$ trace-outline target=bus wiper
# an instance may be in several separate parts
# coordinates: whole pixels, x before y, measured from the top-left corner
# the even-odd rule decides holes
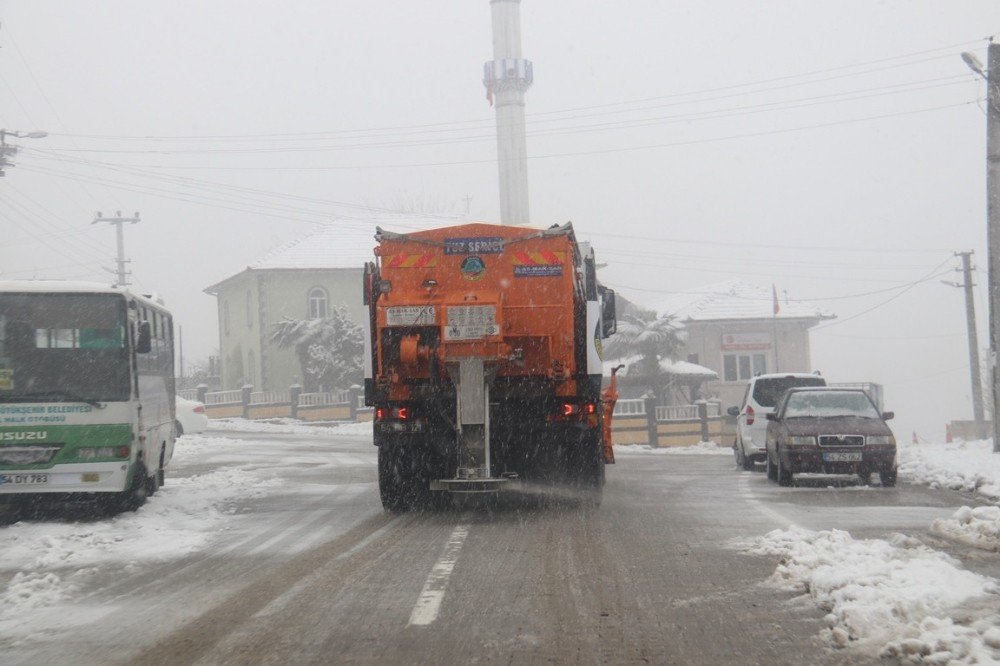
[[[0,396],[0,401],[7,402],[12,402],[27,399],[41,399],[55,397],[61,397],[69,401],[78,402],[83,402],[99,409],[104,407],[105,404],[94,398],[82,397],[70,392],[59,390],[49,390],[51,391],[31,392],[14,395]]]

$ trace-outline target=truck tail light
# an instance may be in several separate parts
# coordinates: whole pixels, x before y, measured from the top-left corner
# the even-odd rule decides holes
[[[589,416],[597,414],[597,405],[591,402],[583,403],[574,403],[566,402],[561,404],[560,413],[552,418],[555,420],[584,420]]]
[[[746,425],[750,426],[754,424],[755,418],[755,413],[752,406],[748,405],[746,411]]]
[[[406,406],[395,406],[393,407],[377,407],[375,411],[375,416],[376,420],[392,419],[399,420],[409,420],[412,416],[411,408]]]
[[[399,407],[392,409],[393,415],[394,418],[398,418],[400,420],[407,420],[410,415],[410,411],[408,407]]]
[[[199,414],[203,414],[205,413],[205,409],[204,405],[200,404],[198,404],[191,410],[195,413]]]

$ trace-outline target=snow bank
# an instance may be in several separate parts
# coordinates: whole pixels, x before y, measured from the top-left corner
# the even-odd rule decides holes
[[[994,501],[1000,501],[1000,454],[992,453],[992,442],[988,440],[979,441],[924,444],[901,444],[899,448],[899,475],[906,480],[938,487],[975,492]]]
[[[779,587],[808,595],[827,613],[822,637],[837,648],[851,647],[867,654],[925,663],[1000,663],[1000,586],[996,580],[962,569],[957,561],[945,554],[927,548],[914,539],[896,534],[889,540],[855,540],[846,532],[838,530],[816,532],[799,528],[774,531],[744,547],[749,553],[780,557],[780,563],[769,581]]]
[[[87,582],[98,566],[113,564],[127,572],[143,561],[164,561],[178,558],[205,548],[217,533],[226,529],[237,501],[262,496],[282,486],[276,480],[264,477],[261,473],[234,467],[226,467],[202,474],[180,478],[171,477],[168,469],[167,484],[136,511],[105,518],[93,518],[71,522],[55,518],[21,521],[0,530],[0,548],[4,570],[16,572],[0,595],[0,629],[24,609],[50,605],[70,597]],[[203,436],[191,435],[177,442],[174,461],[198,456],[204,445]]]
[[[310,425],[306,422],[287,418],[270,419],[266,421],[256,421],[239,418],[213,419],[208,423],[211,430],[220,430],[236,432],[326,436],[352,436],[371,435],[373,426],[371,421],[349,422],[334,426],[324,425]]]
[[[985,550],[1000,552],[1000,506],[983,506],[972,508],[963,505],[950,519],[937,519],[932,525],[932,531],[942,535]]]
[[[672,455],[732,455],[732,448],[724,447],[710,441],[702,441],[695,445],[657,448],[653,448],[646,445],[614,445],[614,451],[616,455],[621,454],[644,453]]]

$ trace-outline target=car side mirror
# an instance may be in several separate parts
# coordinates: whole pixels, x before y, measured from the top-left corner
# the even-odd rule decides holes
[[[739,416],[740,412],[740,407],[735,406],[731,406],[727,411],[728,415],[736,417]]]
[[[772,412],[771,413],[767,413],[765,416],[766,420],[771,421],[779,421],[780,419],[778,418],[776,413]]]
[[[151,341],[151,329],[150,322],[146,321],[143,321],[138,323],[135,349],[137,354],[145,354],[150,352],[152,348]]]
[[[882,420],[886,421],[891,420],[894,418],[894,412],[892,411],[882,412]]]

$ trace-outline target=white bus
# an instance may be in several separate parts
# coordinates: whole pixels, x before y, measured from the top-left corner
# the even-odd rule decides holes
[[[102,500],[111,510],[134,510],[160,487],[174,448],[174,380],[172,315],[159,303],[124,289],[89,283],[53,281],[0,281],[0,500],[15,510],[25,503],[42,500]]]

